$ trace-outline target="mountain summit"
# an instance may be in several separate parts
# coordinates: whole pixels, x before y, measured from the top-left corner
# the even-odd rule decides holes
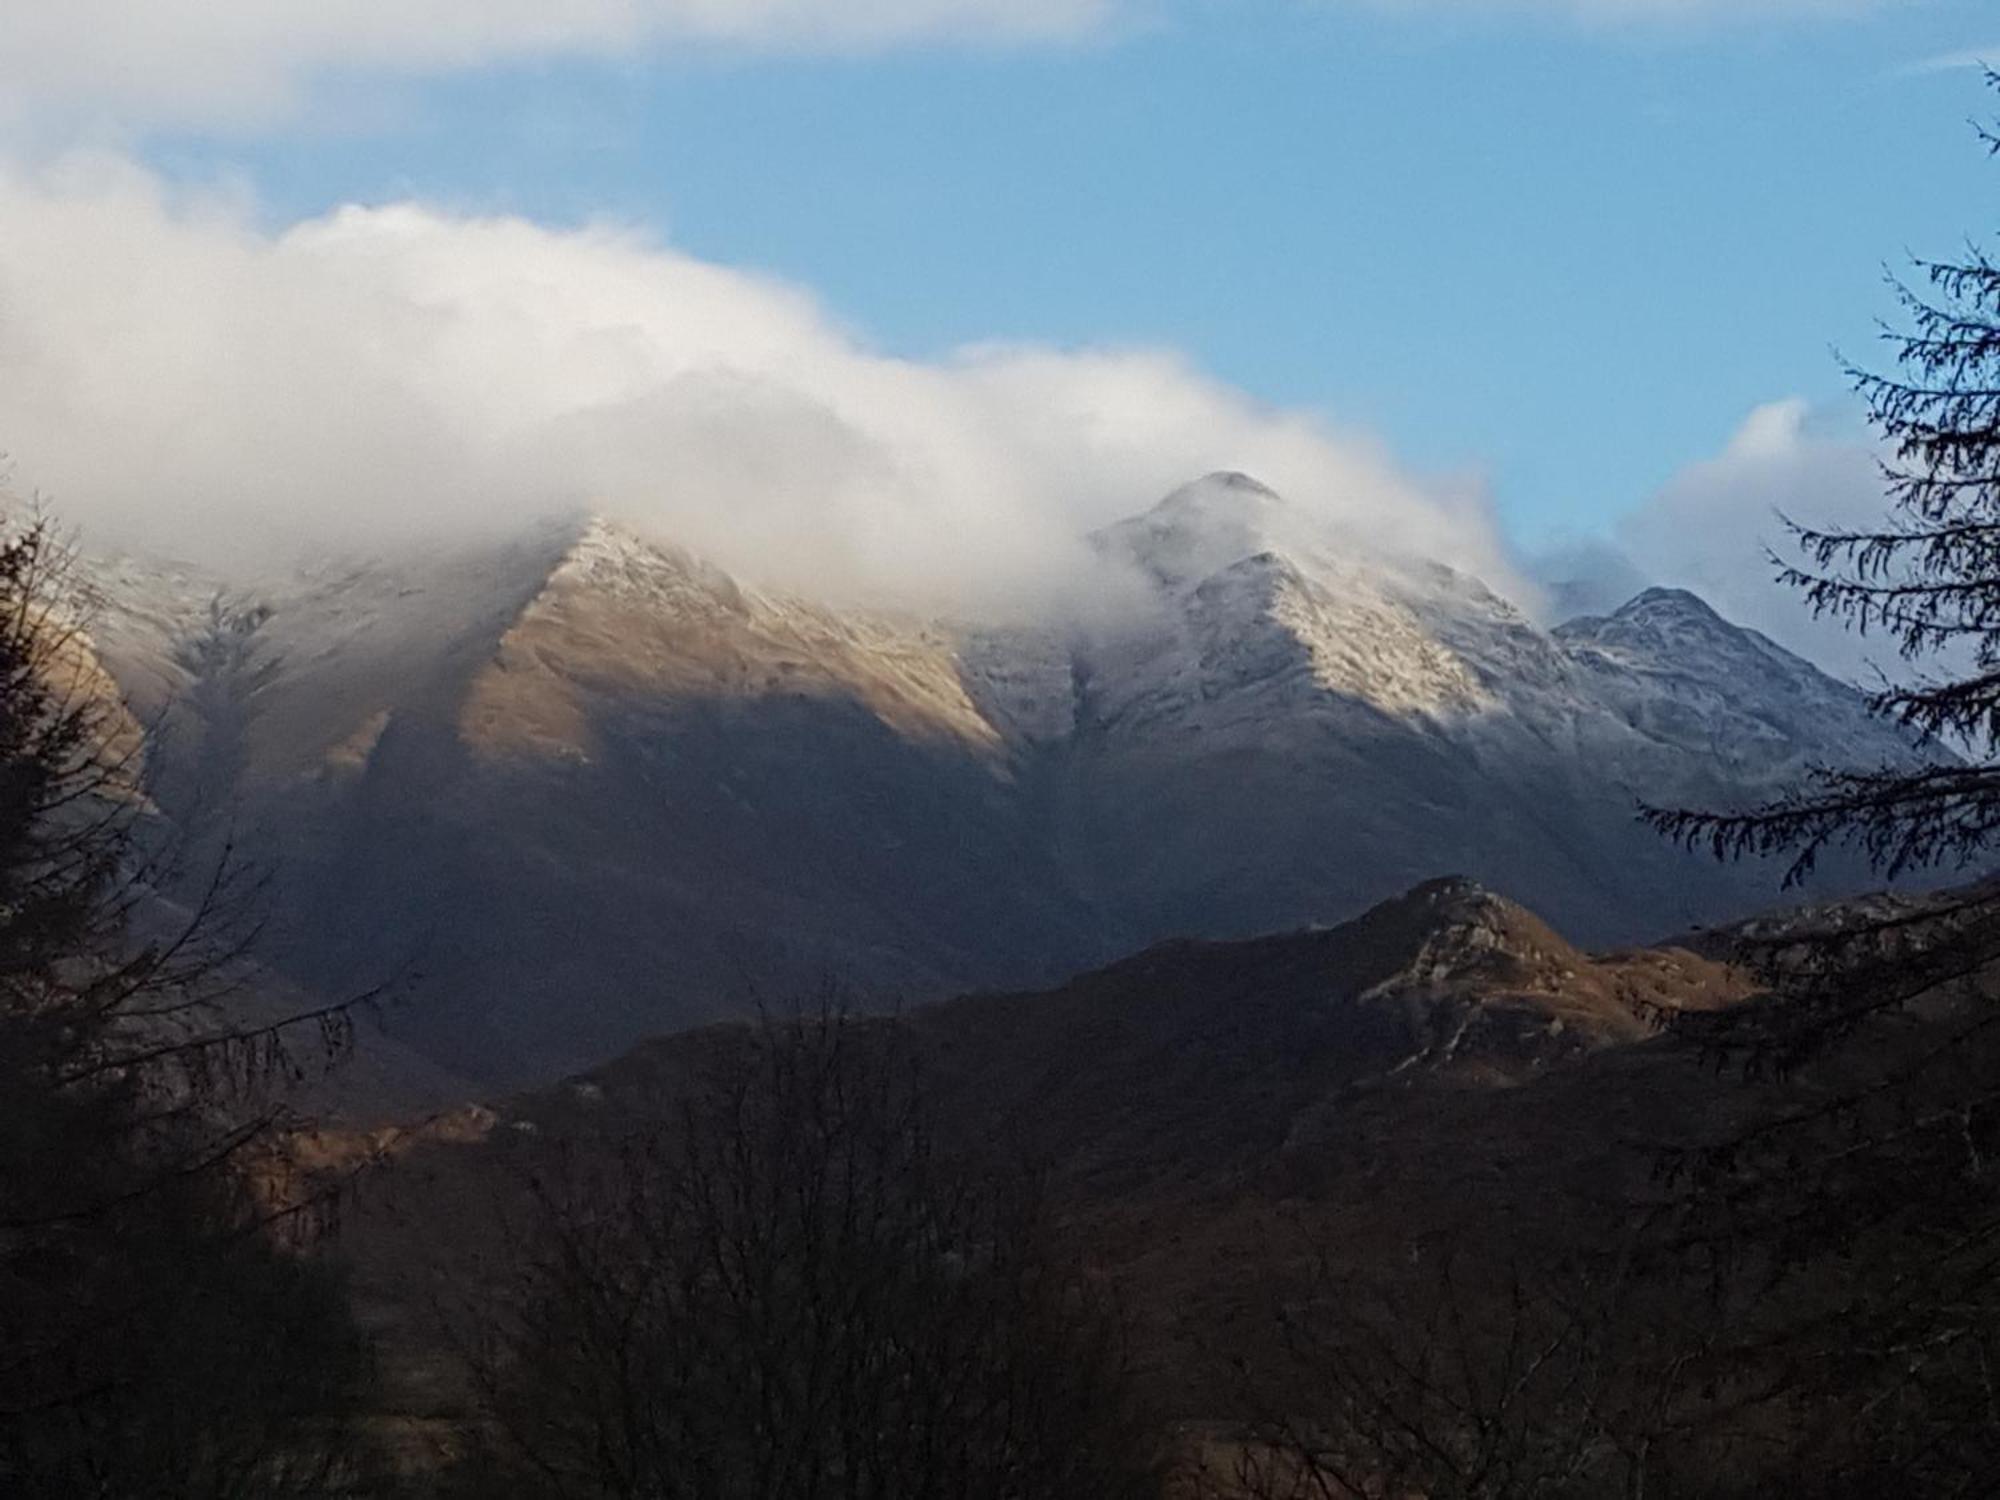
[[[1438,566],[1383,567],[1332,545],[1265,485],[1225,472],[1196,481],[1095,539],[1146,596],[1123,619],[1082,629],[971,624],[833,607],[736,578],[688,552],[602,519],[540,527],[508,540],[384,559],[330,559],[211,604],[212,579],[134,560],[100,566],[102,656],[131,694],[171,708],[154,756],[162,808],[195,827],[227,808],[228,835],[274,868],[273,960],[306,985],[345,992],[403,974],[419,981],[393,1025],[433,1063],[487,1084],[526,1083],[584,1066],[647,1034],[727,1014],[836,974],[874,994],[916,996],[1042,982],[1172,936],[1227,938],[1338,921],[1450,868],[1511,893],[1588,943],[1643,937],[1766,904],[1771,871],[1720,867],[1664,846],[1634,821],[1638,799],[1707,805],[1768,796],[1808,763],[1883,764],[1911,751],[1852,691],[1683,594],[1650,590],[1613,614],[1545,630],[1477,580]]]
[[[1149,511],[1114,525],[1097,534],[1099,545],[1122,559],[1129,559],[1163,586],[1174,587],[1196,581],[1246,558],[1280,547],[1287,534],[1295,531],[1295,522],[1280,495],[1247,475],[1233,472],[1216,472],[1173,491]]]

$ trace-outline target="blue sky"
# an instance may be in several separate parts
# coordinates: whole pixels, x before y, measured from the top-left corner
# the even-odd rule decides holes
[[[925,45],[874,56],[720,53],[517,61],[425,82],[352,76],[322,97],[344,104],[260,130],[152,132],[144,156],[178,178],[247,173],[265,215],[282,222],[339,204],[408,198],[567,223],[605,216],[650,227],[696,255],[802,282],[868,344],[921,357],[987,338],[1170,346],[1255,396],[1377,431],[1414,468],[1479,473],[1521,540],[1603,530],[1692,459],[1715,450],[1755,404],[1803,395],[1840,422],[1842,382],[1828,348],[1872,353],[1872,319],[1887,310],[1879,269],[1908,249],[1947,253],[1989,223],[1968,119],[1986,107],[1975,71],[1922,64],[2000,41],[2000,20],[1981,5],[1938,0],[1837,15],[1612,22],[1528,13],[1463,14],[1244,2],[1205,5],[1061,45]]]
[[[15,473],[110,539],[296,548],[595,506],[702,549],[752,577],[944,606],[1043,607],[1075,573],[1080,536],[1211,467],[1252,470],[1362,544],[1468,568],[1547,616],[1562,598],[1608,605],[1645,580],[1697,587],[1727,612],[1850,671],[1863,664],[1770,587],[1777,510],[1838,522],[1880,513],[1874,456],[1831,349],[1871,358],[1885,265],[1989,233],[1993,176],[1970,123],[2000,110],[1971,61],[2000,45],[1987,0],[571,0],[0,0],[0,443]]]

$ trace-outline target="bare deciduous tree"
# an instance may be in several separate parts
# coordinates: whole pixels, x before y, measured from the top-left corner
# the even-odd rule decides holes
[[[1269,1344],[1233,1359],[1237,1397],[1250,1415],[1221,1461],[1210,1460],[1206,1493],[1235,1500],[1362,1500],[1420,1496],[1427,1500],[1506,1500],[1720,1493],[1709,1478],[1690,1488],[1685,1477],[1705,1460],[1698,1452],[1718,1445],[1718,1419],[1750,1393],[1720,1385],[1714,1321],[1652,1294],[1636,1295],[1624,1266],[1536,1272],[1520,1256],[1468,1253],[1455,1241],[1414,1251],[1407,1274],[1383,1267],[1363,1277],[1341,1268],[1325,1246],[1314,1246],[1303,1290],[1277,1308]]]
[[[498,1283],[471,1300],[460,1320],[496,1436],[471,1487],[523,1495],[796,1500],[1046,1500],[1156,1495],[1155,1433],[1131,1393],[1119,1318],[1082,1269],[1057,1248],[1034,1184],[972,1169],[939,1147],[914,1069],[891,1028],[826,1012],[717,1036],[716,1066],[676,1118],[640,1127],[620,1141],[565,1150],[532,1172],[529,1223],[508,1250]]]

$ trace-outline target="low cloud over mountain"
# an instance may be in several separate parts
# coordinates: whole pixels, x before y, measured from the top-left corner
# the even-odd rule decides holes
[[[1815,619],[1797,594],[1774,583],[1780,563],[1803,562],[1786,520],[1819,528],[1866,527],[1879,521],[1886,507],[1878,451],[1853,422],[1793,397],[1756,408],[1718,454],[1688,465],[1645,503],[1618,521],[1611,536],[1553,549],[1533,562],[1553,615],[1607,611],[1649,583],[1694,590],[1733,618],[1841,676],[1869,685],[1901,670],[1892,641],[1854,636],[1835,619]]]
[[[0,432],[24,482],[48,490],[100,540],[194,554],[393,543],[442,533],[502,534],[534,516],[589,506],[664,532],[748,576],[871,601],[1043,608],[1090,565],[1082,535],[1193,472],[1247,468],[1318,508],[1360,548],[1424,554],[1500,579],[1510,573],[1484,498],[1411,478],[1371,442],[1301,412],[1270,409],[1162,351],[983,346],[924,361],[870,349],[794,285],[712,264],[612,225],[554,229],[517,218],[461,216],[414,204],[346,209],[272,233],[241,205],[183,196],[119,158],[73,158],[49,172],[0,174]]]
[[[207,614],[213,580],[134,559],[98,564],[100,652],[136,698],[165,694],[167,727],[153,757],[159,805],[200,839],[229,839],[274,870],[273,961],[311,989],[368,989],[407,962],[421,979],[400,1034],[430,1065],[479,1079],[526,1079],[585,1064],[651,1032],[723,1014],[834,973],[874,997],[1043,980],[1170,935],[1234,936],[1337,920],[1444,868],[1517,892],[1589,942],[1646,938],[1774,901],[1776,868],[1725,866],[1667,845],[1635,820],[1640,800],[1707,808],[1769,797],[1814,765],[1907,764],[1911,747],[1844,686],[1685,593],[1653,589],[1608,614],[1547,631],[1472,575],[1434,561],[1383,562],[1356,555],[1333,526],[1245,475],[1220,473],[1190,484],[1083,544],[1129,592],[1128,608],[1092,627],[973,621],[840,607],[746,583],[689,552],[601,521],[531,528],[497,543],[320,562],[262,587],[245,630]],[[1850,861],[1831,859],[1828,883],[1864,878]]]

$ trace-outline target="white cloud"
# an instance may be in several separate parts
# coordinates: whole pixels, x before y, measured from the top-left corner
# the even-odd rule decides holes
[[[435,76],[513,62],[565,57],[636,58],[679,47],[848,53],[921,43],[1041,44],[1072,41],[1168,8],[1183,0],[7,0],[0,4],[0,117],[65,132],[86,124],[252,128],[292,114],[312,99],[336,122],[358,107],[346,83],[373,76]],[[1846,16],[1896,2],[1892,0],[1319,0],[1349,8],[1436,15],[1551,14],[1588,23],[1644,23]]]
[[[1815,410],[1803,399],[1790,397],[1754,409],[1718,455],[1689,465],[1616,529],[1617,546],[1557,555],[1537,567],[1550,581],[1573,585],[1579,607],[1602,611],[1648,582],[1692,589],[1733,621],[1752,627],[1837,674],[1869,685],[1903,670],[1892,645],[1879,637],[1858,638],[1831,619],[1814,620],[1798,593],[1774,585],[1774,555],[1789,563],[1800,556],[1782,517],[1824,529],[1866,525],[1881,520],[1888,506],[1874,445],[1850,424]]]
[[[1120,0],[8,0],[0,9],[0,97],[20,113],[78,114],[98,110],[120,119],[197,124],[253,124],[292,110],[315,84],[340,73],[443,73],[516,60],[568,55],[625,56],[675,44],[827,51],[863,50],[923,41],[1043,42],[1081,37],[1103,24]]]
[[[1214,467],[1250,470],[1376,546],[1433,553],[1504,581],[1501,547],[1483,500],[1414,483],[1369,441],[1332,432],[1310,415],[1267,409],[1166,353],[984,346],[933,363],[886,357],[855,341],[798,288],[700,261],[619,228],[552,229],[516,218],[462,218],[417,205],[348,209],[269,235],[233,204],[182,199],[124,160],[73,158],[55,171],[0,177],[0,450],[97,536],[189,551],[231,545],[390,541],[442,528],[509,526],[552,509],[591,504],[640,520],[754,576],[863,593],[1000,602],[1045,596],[1082,557],[1079,535]]]

